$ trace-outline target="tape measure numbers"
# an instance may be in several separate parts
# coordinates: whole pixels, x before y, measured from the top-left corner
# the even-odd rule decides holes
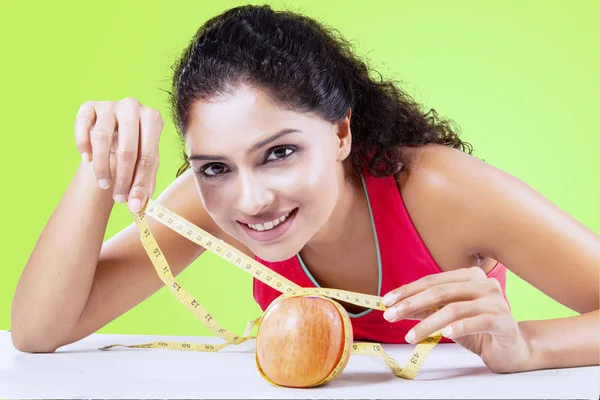
[[[183,236],[226,260],[266,284],[281,292],[280,298],[296,296],[316,296],[344,301],[359,306],[381,310],[386,310],[385,305],[381,301],[381,297],[331,288],[303,288],[260,263],[151,199],[149,199],[145,207],[138,213],[130,212],[139,230],[141,242],[159,277],[174,296],[210,331],[226,342],[219,344],[207,344],[183,342],[169,342],[163,341],[134,345],[112,344],[99,349],[104,351],[117,346],[132,348],[159,348],[175,350],[210,352],[217,352],[230,345],[237,345],[258,337],[251,334],[254,325],[260,327],[260,322],[269,308],[258,318],[249,322],[243,335],[239,336],[222,327],[208,311],[176,281],[164,256],[149,227],[146,217],[149,216]],[[400,367],[396,361],[385,352],[380,344],[367,342],[352,342],[351,355],[374,356],[381,356],[394,375],[406,379],[415,379],[429,354],[442,337],[440,330],[417,344],[405,367]],[[333,301],[343,317],[346,343],[351,340],[350,333],[352,328],[346,311],[338,302]],[[323,384],[337,376],[344,366],[350,355],[345,352],[335,369],[318,385]],[[272,384],[277,385],[269,379],[259,368],[261,375]]]

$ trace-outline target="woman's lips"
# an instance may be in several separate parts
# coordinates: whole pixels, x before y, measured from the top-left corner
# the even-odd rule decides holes
[[[254,240],[259,241],[271,241],[277,239],[290,229],[297,213],[298,208],[294,208],[290,213],[288,217],[282,222],[270,229],[261,231],[251,228],[245,223],[238,222],[249,236]]]

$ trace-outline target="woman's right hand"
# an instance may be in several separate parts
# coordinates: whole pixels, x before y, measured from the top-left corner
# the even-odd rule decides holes
[[[116,202],[128,204],[129,209],[133,212],[139,211],[154,192],[159,161],[158,146],[160,136],[164,123],[160,112],[155,109],[144,106],[137,99],[129,97],[119,101],[89,101],[82,104],[75,119],[75,133],[76,145],[84,163],[93,163],[93,169],[100,188],[105,189],[113,188],[112,196]]]

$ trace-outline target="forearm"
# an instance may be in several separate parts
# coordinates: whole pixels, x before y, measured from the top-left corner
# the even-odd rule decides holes
[[[23,271],[15,292],[11,312],[11,327],[13,342],[17,348],[29,351],[48,348],[66,336],[75,325],[88,297],[93,280],[96,266],[108,219],[114,204],[110,192],[99,188],[94,178],[92,164],[81,164],[66,191],[42,232]]]
[[[599,365],[599,320],[600,314],[598,310],[572,317],[546,320],[533,320],[519,322],[519,326],[530,348],[530,355],[528,363],[524,368],[530,370]]]

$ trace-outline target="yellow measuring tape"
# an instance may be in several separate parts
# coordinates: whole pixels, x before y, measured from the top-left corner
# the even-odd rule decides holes
[[[138,213],[130,212],[140,232],[140,239],[159,277],[175,297],[190,311],[213,333],[226,342],[219,344],[205,344],[185,342],[169,342],[163,341],[134,345],[112,344],[99,349],[106,350],[118,346],[133,348],[155,348],[207,352],[217,352],[230,345],[237,345],[252,339],[259,339],[259,335],[250,335],[255,324],[260,331],[260,322],[269,309],[265,310],[262,316],[249,322],[243,335],[239,336],[222,327],[210,313],[177,282],[159,246],[151,232],[145,216],[150,216],[159,222],[250,274],[257,279],[281,292],[280,298],[299,296],[313,296],[344,301],[359,306],[381,310],[387,309],[378,296],[327,288],[303,288],[260,263],[151,199],[149,199],[145,207]],[[333,301],[343,318],[344,326],[345,344],[352,343],[351,355],[381,356],[394,375],[406,379],[414,379],[431,351],[442,337],[440,330],[418,343],[405,367],[400,367],[394,359],[387,355],[380,344],[367,342],[352,342],[352,328],[347,312],[338,302]],[[345,366],[350,355],[345,349],[339,363],[327,377],[315,386],[323,384],[337,376]],[[259,367],[259,371],[266,380],[275,385],[263,372]]]

